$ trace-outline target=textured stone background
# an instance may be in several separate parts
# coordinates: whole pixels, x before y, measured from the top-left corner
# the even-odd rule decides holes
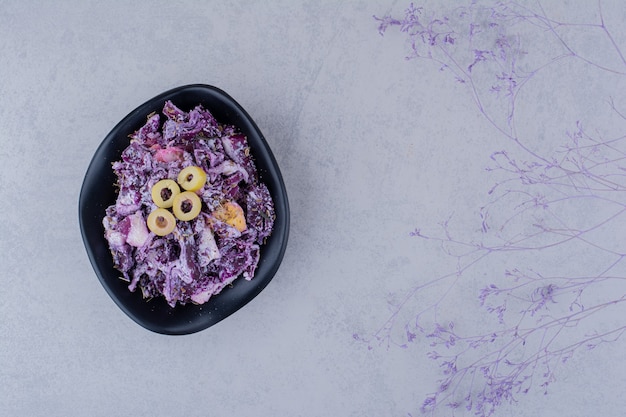
[[[144,1],[0,1],[0,259],[0,415],[185,416],[413,416],[426,393],[432,391],[438,369],[422,355],[423,349],[368,348],[353,339],[353,334],[372,335],[389,316],[389,302],[427,276],[441,272],[445,259],[436,248],[408,235],[417,225],[434,224],[451,212],[472,218],[487,189],[484,168],[499,139],[476,113],[467,91],[451,82],[430,65],[404,61],[405,42],[398,32],[379,37],[372,14],[401,13],[407,4],[397,1]],[[292,213],[290,241],[283,263],[271,284],[244,309],[208,330],[185,337],[168,337],[150,333],[129,320],[106,295],[89,264],[80,236],[77,213],[78,195],[85,171],[97,146],[117,121],[141,103],[167,89],[190,83],[213,84],[231,94],[254,118],[273,149],[288,188]],[[540,393],[524,396],[518,406],[504,406],[497,416],[616,416],[624,414],[623,341],[575,357],[561,372],[548,397]],[[601,84],[572,96],[568,109],[586,113],[605,97],[613,84]],[[567,73],[538,81],[549,87],[554,81],[576,85],[579,74]],[[617,15],[625,13],[621,1],[606,2]],[[448,312],[452,318],[465,311],[462,303]]]

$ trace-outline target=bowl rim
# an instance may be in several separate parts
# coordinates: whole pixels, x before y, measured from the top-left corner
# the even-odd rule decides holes
[[[254,299],[272,280],[282,262],[288,241],[290,224],[290,211],[286,187],[279,167],[268,143],[255,122],[243,107],[227,93],[217,87],[206,84],[187,84],[167,90],[142,103],[120,120],[103,139],[92,156],[82,181],[78,204],[81,235],[89,260],[100,282],[112,300],[128,317],[141,326],[156,333],[171,335],[182,335],[195,333],[212,326],[230,316]],[[261,177],[265,174],[269,176],[275,186],[271,193],[274,201],[277,217],[272,234],[266,243],[261,246],[261,258],[254,277],[250,282],[239,276],[231,287],[212,297],[207,304],[212,303],[211,299],[218,299],[225,291],[229,291],[242,281],[255,283],[247,292],[243,290],[241,297],[231,296],[239,305],[230,305],[221,311],[216,307],[215,311],[200,315],[200,319],[191,321],[182,325],[168,325],[155,323],[143,319],[121,299],[114,289],[110,277],[102,270],[100,262],[90,241],[89,221],[93,222],[95,218],[88,218],[87,211],[89,204],[87,197],[92,176],[98,171],[95,166],[104,164],[102,156],[112,149],[120,152],[124,149],[116,149],[114,140],[124,133],[125,137],[134,132],[123,129],[138,117],[144,121],[150,112],[146,110],[156,105],[162,110],[165,101],[179,97],[192,92],[199,94],[206,94],[207,99],[219,101],[228,106],[226,110],[235,112],[232,117],[240,119],[247,127],[243,128],[235,123],[225,122],[216,117],[221,122],[233,125],[248,137],[251,150],[259,172],[258,159],[259,154],[270,169],[258,173]],[[264,263],[264,250],[272,242],[272,262],[267,267]],[[178,305],[170,310],[169,314],[176,316],[176,309],[185,310],[192,308],[189,303],[185,306]],[[101,238],[108,248],[100,218]],[[114,264],[109,250],[110,265]],[[195,307],[202,311],[204,304]],[[149,310],[148,301],[142,300]],[[250,143],[252,133],[254,145]],[[256,275],[262,270],[263,276]],[[114,162],[115,158],[105,162]],[[281,230],[276,230],[278,224]]]

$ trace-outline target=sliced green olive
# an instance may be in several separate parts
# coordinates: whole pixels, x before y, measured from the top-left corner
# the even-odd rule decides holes
[[[163,208],[157,208],[148,215],[147,221],[147,225],[150,230],[154,233],[159,236],[164,236],[172,232],[175,228],[176,224],[176,220],[173,214],[169,211]]]
[[[159,207],[163,208],[167,208],[172,207],[175,196],[180,193],[180,188],[178,184],[173,180],[169,179],[159,180],[152,188],[151,191],[151,196],[154,203]]]
[[[188,221],[197,217],[201,210],[201,201],[199,197],[196,193],[190,191],[186,191],[177,195],[174,199],[172,209],[176,218],[182,221]]]
[[[196,191],[201,189],[205,185],[207,177],[203,169],[197,166],[189,166],[180,171],[177,180],[182,188],[188,191]]]

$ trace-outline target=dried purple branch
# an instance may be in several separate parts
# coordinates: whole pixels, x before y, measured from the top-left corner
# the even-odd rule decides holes
[[[590,66],[598,71],[620,76],[626,75],[626,57],[605,21],[601,2],[598,2],[598,21],[587,23],[570,23],[553,19],[538,4],[537,11],[512,1],[485,6],[473,0],[469,6],[457,8],[439,17],[411,4],[402,17],[376,17],[381,35],[395,26],[408,37],[409,59],[426,59],[452,74],[453,79],[467,86],[481,115],[506,139],[501,150],[492,153],[488,171],[496,180],[487,194],[488,200],[479,210],[479,235],[471,238],[457,237],[450,217],[440,223],[440,233],[428,232],[426,228],[415,229],[410,235],[438,245],[453,260],[454,270],[413,287],[394,308],[390,316],[373,338],[381,344],[407,347],[409,343],[427,339],[431,350],[425,355],[440,366],[442,377],[435,391],[425,398],[419,410],[430,415],[464,409],[478,416],[492,416],[501,404],[512,403],[535,387],[546,393],[555,379],[555,372],[579,351],[594,349],[604,343],[617,341],[626,331],[626,323],[605,318],[623,317],[626,305],[626,249],[622,240],[611,243],[602,234],[623,230],[626,216],[626,134],[611,138],[589,133],[580,120],[564,136],[562,146],[555,152],[538,151],[533,137],[522,137],[515,126],[519,93],[535,76],[566,60]],[[574,259],[578,271],[556,264],[552,271],[538,271],[528,267],[506,267],[479,291],[476,304],[494,318],[465,335],[459,330],[469,327],[441,322],[440,315],[452,289],[467,275],[477,276],[481,267],[491,271],[515,255],[527,265],[563,252],[593,256],[602,262],[588,266],[584,260]],[[562,30],[592,29],[604,36],[606,51],[616,57],[617,64],[604,64],[579,53],[562,34]],[[434,290],[433,301],[419,308],[410,322],[400,325],[401,311],[409,309],[412,298]],[[611,98],[608,105],[615,120],[626,128],[626,116]],[[550,46],[548,55],[538,55],[522,46],[542,43]],[[402,325],[402,341],[396,341],[394,329]]]

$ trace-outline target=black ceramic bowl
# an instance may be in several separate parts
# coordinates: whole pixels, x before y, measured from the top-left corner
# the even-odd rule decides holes
[[[176,335],[193,333],[206,329],[237,311],[259,294],[273,278],[282,260],[287,243],[289,230],[289,207],[285,186],[277,163],[263,135],[246,111],[229,95],[217,88],[206,85],[188,85],[169,90],[146,102],[134,110],[115,126],[98,148],[87,170],[80,193],[79,202],[79,218],[82,236],[90,261],[101,283],[116,304],[133,320],[145,328],[158,333]],[[187,111],[200,104],[210,111],[220,123],[233,125],[246,135],[262,182],[267,185],[275,204],[276,219],[273,232],[261,249],[260,261],[254,277],[250,282],[241,278],[202,305],[189,304],[172,308],[160,297],[148,301],[142,298],[141,291],[130,292],[125,281],[120,279],[121,273],[115,269],[102,224],[106,208],[115,203],[117,195],[116,178],[111,166],[112,162],[120,159],[121,153],[129,144],[129,135],[141,127],[150,113],[161,111],[166,100],[170,100],[182,110]]]

